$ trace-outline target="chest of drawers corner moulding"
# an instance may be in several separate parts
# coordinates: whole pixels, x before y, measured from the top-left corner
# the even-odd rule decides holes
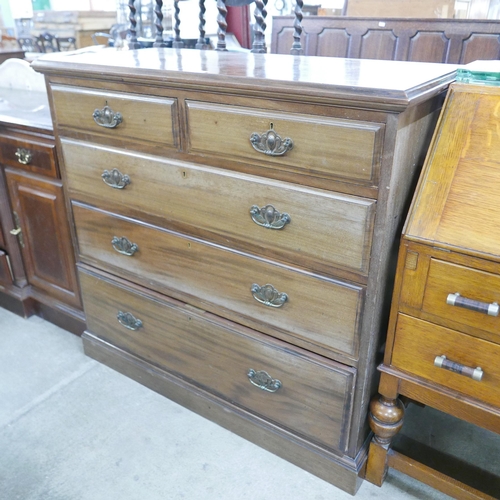
[[[367,405],[376,384],[375,358],[386,318],[392,255],[416,174],[423,159],[446,89],[455,76],[451,66],[362,61],[161,49],[118,52],[108,49],[90,54],[44,56],[34,64],[47,78],[66,192],[71,202],[78,243],[80,279],[89,329],[83,336],[86,353],[354,495],[362,480],[367,451]]]

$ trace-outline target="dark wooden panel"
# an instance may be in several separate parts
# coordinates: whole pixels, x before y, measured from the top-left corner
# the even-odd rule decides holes
[[[40,178],[11,169],[6,169],[6,177],[12,199],[12,208],[17,213],[22,233],[22,252],[29,283],[57,298],[75,306],[79,306],[80,302],[77,290],[77,286],[74,257],[69,230],[61,182]]]
[[[418,32],[415,36],[410,39],[409,46],[409,52],[406,60],[420,62],[429,62],[444,63],[447,59],[449,45],[450,41],[439,30],[434,32]]]
[[[9,264],[8,257],[4,251],[0,250],[0,284],[4,284],[11,285],[13,282]]]
[[[463,64],[479,59],[498,59],[500,55],[500,21],[496,20],[414,19],[393,18],[389,19],[340,17],[326,16],[305,16],[302,21],[303,32],[301,39],[305,55],[398,60]],[[271,53],[289,54],[293,39],[293,31],[294,16],[274,16],[273,21],[271,48]],[[349,47],[346,53],[346,43]]]
[[[317,48],[314,54],[307,54],[310,55],[340,57],[348,57],[351,39],[351,36],[344,29],[328,28],[317,35]]]
[[[397,38],[391,30],[377,30],[369,29],[363,37],[361,45],[360,58],[367,59],[375,59],[394,60],[397,40]]]
[[[499,34],[485,34],[473,33],[468,39],[464,40],[462,47],[461,62],[465,64],[476,60],[489,59],[498,59],[500,56],[500,38]],[[487,57],[490,55],[494,55],[494,57]]]

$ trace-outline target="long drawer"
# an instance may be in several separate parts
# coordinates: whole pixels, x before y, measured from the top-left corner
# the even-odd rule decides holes
[[[218,313],[221,308],[227,316],[267,333],[299,339],[311,343],[310,347],[313,351],[315,345],[356,357],[358,345],[358,325],[364,291],[362,287],[311,275],[209,244],[106,212],[74,203],[74,214],[81,260],[106,270],[190,301],[194,300],[203,307]],[[130,256],[119,253],[128,250]]]
[[[133,142],[155,143],[166,147],[179,148],[179,138],[179,130],[176,100],[160,97],[154,97],[138,94],[124,94],[117,92],[98,91],[82,88],[73,88],[60,85],[52,85],[51,89],[55,114],[55,122],[61,129],[72,129],[88,134],[102,136],[111,142],[118,141],[122,143]]]
[[[203,153],[252,163],[269,165],[275,168],[290,168],[320,177],[348,179],[353,182],[372,185],[376,184],[380,166],[381,148],[384,128],[383,124],[330,118],[317,116],[277,112],[261,109],[230,106],[194,101],[186,101],[189,144],[189,152]],[[287,139],[292,142],[285,143]]]
[[[301,435],[334,449],[344,451],[356,371],[280,342],[267,340],[264,336],[226,321],[222,322],[210,314],[193,311],[179,303],[147,295],[136,287],[134,292],[122,285],[118,285],[92,274],[80,272],[82,290],[89,331],[114,345],[220,396]]]
[[[405,371],[498,407],[500,400],[500,367],[498,363],[500,356],[500,346],[496,344],[399,313],[396,328],[395,340],[392,355],[391,365]],[[465,375],[468,371],[461,367],[467,367],[473,370],[479,367],[483,372],[482,379],[478,381]],[[435,365],[436,358],[445,356],[453,371]]]
[[[66,167],[69,190],[73,199],[92,202],[101,206],[111,203],[124,214],[131,205],[145,213],[161,217],[170,222],[186,224],[196,229],[200,228],[213,234],[212,240],[274,258],[278,257],[312,268],[334,266],[366,275],[368,270],[376,202],[371,200],[328,192],[192,164],[165,160],[155,157],[135,154],[115,149],[84,145],[80,142],[62,139],[62,148]],[[115,165],[129,180],[122,189],[110,187],[102,179],[103,172],[112,170]]]

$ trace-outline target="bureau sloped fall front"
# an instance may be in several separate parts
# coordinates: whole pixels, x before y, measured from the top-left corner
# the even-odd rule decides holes
[[[384,331],[396,243],[410,195],[423,160],[447,87],[455,74],[450,66],[188,50],[150,49],[123,52],[108,49],[86,53],[46,55],[35,62],[36,69],[46,74],[64,182],[74,223],[73,232],[78,251],[78,269],[88,327],[82,338],[87,354],[345,490],[354,494],[363,477],[368,445],[367,405],[376,388],[376,362]]]

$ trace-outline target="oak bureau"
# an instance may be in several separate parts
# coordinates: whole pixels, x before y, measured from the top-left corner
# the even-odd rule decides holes
[[[498,121],[500,105],[500,61],[477,61],[458,69],[458,81],[452,85],[429,151],[403,234],[400,250],[384,360],[381,365],[380,396],[373,399],[370,410],[370,422],[375,434],[371,446],[366,477],[377,485],[382,484],[388,466],[406,473],[456,498],[469,500],[498,498],[500,479],[486,478],[475,469],[473,480],[466,484],[458,467],[437,471],[425,459],[391,449],[391,441],[403,425],[404,407],[398,396],[404,396],[500,435],[500,323],[499,314],[500,292],[500,203],[498,193],[500,178],[500,154]],[[452,437],[456,443],[464,442],[468,437],[457,434]]]
[[[386,323],[397,238],[414,182],[421,166],[447,87],[454,78],[454,67],[443,65],[152,48],[133,51],[107,49],[43,56],[34,67],[46,75],[64,178],[74,223],[80,281],[88,327],[82,338],[87,354],[351,493],[355,493],[364,473],[369,437],[367,421],[368,402],[375,391],[377,355]]]

